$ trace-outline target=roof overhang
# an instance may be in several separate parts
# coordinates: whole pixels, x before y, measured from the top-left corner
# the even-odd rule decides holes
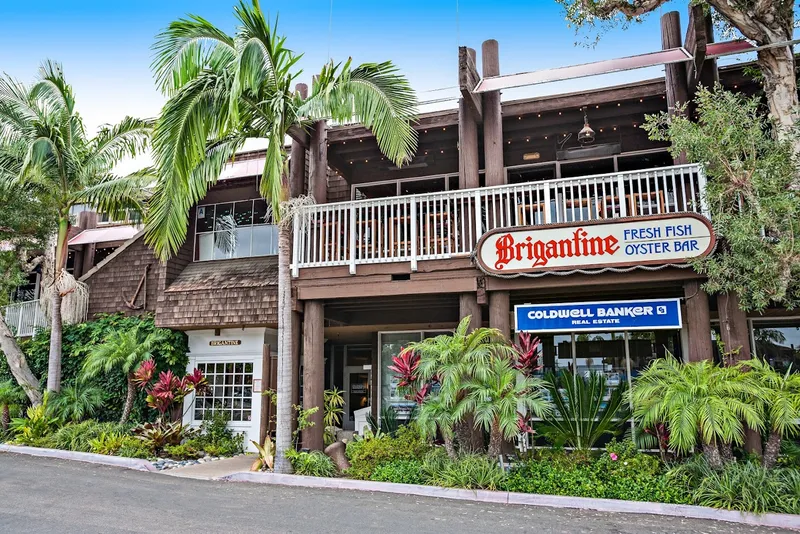
[[[73,238],[69,240],[68,245],[73,246],[111,242],[127,241],[139,232],[139,227],[132,225],[122,225],[118,226],[110,226],[84,230]]]

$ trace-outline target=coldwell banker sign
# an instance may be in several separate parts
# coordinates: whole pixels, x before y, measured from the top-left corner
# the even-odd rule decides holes
[[[683,264],[694,258],[707,255],[714,249],[715,240],[710,221],[699,215],[683,213],[628,219],[591,221],[579,224],[571,223],[529,227],[496,229],[485,234],[478,243],[477,252],[478,263],[485,273],[499,275],[537,275],[552,271],[595,271],[608,269],[629,270],[644,266]]]
[[[665,329],[681,329],[680,299],[655,299],[647,300],[529,305],[515,305],[515,331],[542,333],[547,332],[606,331],[654,330]]]

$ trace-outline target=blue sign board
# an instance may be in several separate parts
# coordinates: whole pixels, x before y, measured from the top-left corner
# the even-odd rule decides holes
[[[534,333],[590,331],[615,331],[681,329],[680,299],[651,299],[643,300],[548,304],[528,304],[515,306],[515,330]]]

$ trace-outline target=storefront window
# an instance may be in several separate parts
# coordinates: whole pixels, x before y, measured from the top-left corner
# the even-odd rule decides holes
[[[796,320],[791,322],[781,321],[766,322],[758,321],[753,321],[753,337],[755,348],[755,354],[765,360],[776,369],[780,371],[786,371],[790,365],[793,371],[800,371],[800,323]]]
[[[229,417],[229,422],[251,421],[252,405],[253,362],[214,362],[212,363],[198,363],[197,367],[207,378],[209,385],[208,390],[202,395],[197,395],[195,399],[194,412],[194,420],[199,421],[207,419],[214,413],[225,412]]]
[[[249,200],[222,204],[197,206],[197,214],[195,248],[195,261],[200,261],[270,255],[277,255],[277,227],[273,224],[267,202],[263,199]]]

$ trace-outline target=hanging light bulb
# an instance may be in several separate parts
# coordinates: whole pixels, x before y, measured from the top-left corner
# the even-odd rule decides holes
[[[584,126],[578,134],[578,140],[582,145],[589,144],[593,143],[595,139],[595,134],[594,130],[590,127],[587,114],[587,108],[585,107],[583,108],[584,114]]]

